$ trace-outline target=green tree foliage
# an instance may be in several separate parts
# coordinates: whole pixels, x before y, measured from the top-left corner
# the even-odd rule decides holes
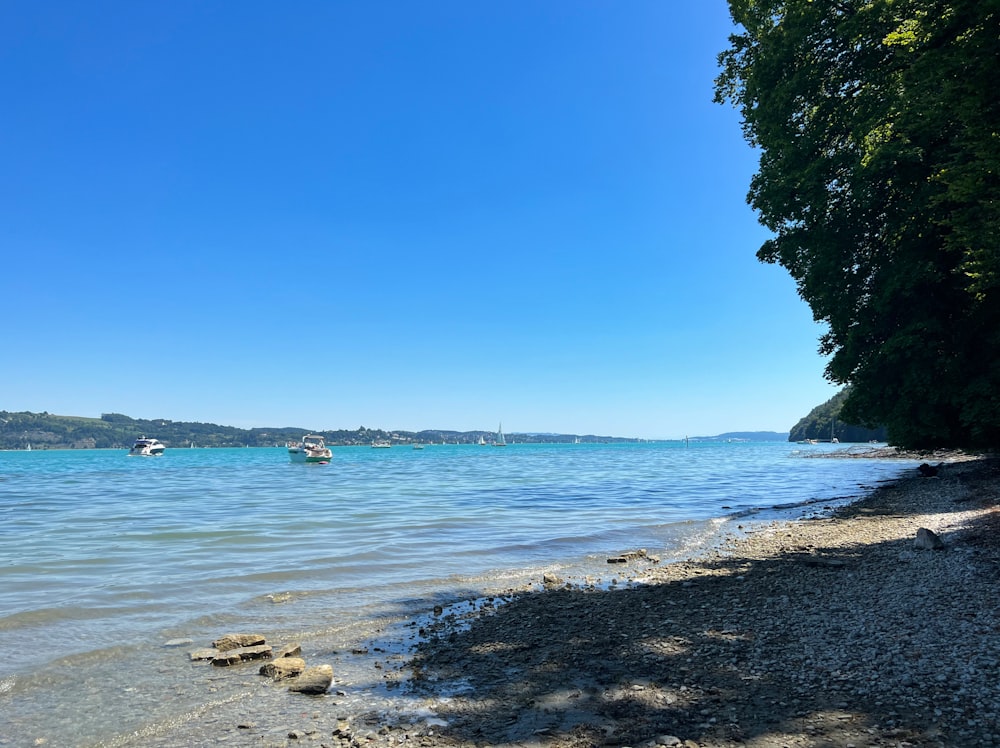
[[[720,55],[722,71],[716,82],[716,101],[732,101],[742,112],[745,136],[762,154],[747,198],[773,236],[758,250],[759,259],[786,267],[817,320],[829,324],[819,349],[830,356],[826,374],[832,381],[852,386],[843,408],[847,419],[868,425],[886,424],[892,442],[909,447],[991,447],[1000,444],[1000,103],[996,78],[1000,65],[1000,0],[729,0],[733,19],[744,31],[731,37],[731,47]]]
[[[845,388],[824,403],[812,409],[808,415],[799,420],[789,432],[789,441],[796,442],[806,440],[837,440],[843,443],[853,442],[860,443],[872,441],[885,441],[887,437],[885,428],[871,429],[845,422],[842,418],[843,407],[849,393],[849,388]]]

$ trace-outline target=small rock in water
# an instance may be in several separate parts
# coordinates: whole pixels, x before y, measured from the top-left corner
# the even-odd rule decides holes
[[[272,678],[273,680],[277,681],[297,676],[304,672],[306,668],[306,663],[302,658],[294,657],[281,657],[262,666],[259,671],[261,675]]]
[[[227,666],[237,664],[241,662],[259,659],[271,659],[272,649],[269,645],[259,645],[232,649],[220,652],[212,661],[212,664],[216,666]]]
[[[192,661],[205,660],[212,660],[220,654],[219,650],[212,648],[202,648],[189,652],[189,656]]]
[[[212,643],[213,647],[222,651],[226,651],[240,648],[251,647],[265,644],[265,637],[254,634],[227,634]]]
[[[289,691],[310,694],[325,694],[332,684],[333,676],[332,665],[324,664],[315,667],[311,667],[302,672],[289,687]]]
[[[242,661],[239,654],[234,649],[226,652],[220,652],[212,658],[212,665],[218,667],[225,667],[238,664]]]
[[[300,644],[289,644],[281,648],[274,656],[276,659],[290,657],[300,657],[302,653]]]

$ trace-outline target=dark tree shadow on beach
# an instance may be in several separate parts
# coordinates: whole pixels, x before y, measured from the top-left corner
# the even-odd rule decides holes
[[[756,560],[722,555],[693,564],[684,580],[610,591],[564,588],[526,594],[459,627],[444,622],[419,645],[412,663],[414,692],[429,695],[452,694],[436,708],[447,727],[439,728],[438,745],[671,745],[674,737],[700,746],[761,745],[983,745],[984,735],[1000,740],[1000,592],[992,582],[1000,569],[997,550],[1000,521],[996,512],[985,514],[976,525],[942,533],[946,551],[915,551],[912,537],[880,543],[802,548],[791,529],[778,556]],[[990,463],[974,474],[932,479],[968,481],[968,506],[996,504],[997,468]],[[883,510],[876,496],[816,522],[866,522],[881,513],[902,514],[898,504]],[[974,644],[955,651],[978,653],[973,661],[951,662],[951,645],[960,639]]]

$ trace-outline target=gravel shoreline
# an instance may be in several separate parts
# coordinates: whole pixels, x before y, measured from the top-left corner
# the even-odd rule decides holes
[[[299,725],[279,736],[273,730],[239,729],[218,739],[243,745],[411,746],[567,748],[571,746],[726,748],[913,746],[1000,746],[1000,540],[1000,461],[986,458],[948,463],[932,478],[913,475],[879,488],[854,504],[809,518],[748,526],[708,554],[685,562],[653,566],[642,557],[617,570],[619,578],[642,577],[612,589],[568,585],[551,578],[543,591],[523,591],[502,600],[467,603],[410,626],[421,634],[412,653],[390,644],[397,654],[375,664],[389,696],[362,713],[345,713],[335,691],[302,707],[298,720],[282,714],[285,723]],[[942,550],[922,550],[914,542],[919,528],[931,529],[945,543]]]
[[[412,661],[412,685],[431,718],[407,725],[355,731],[347,724],[328,745],[555,746],[817,746],[1000,746],[1000,592],[997,588],[1000,464],[986,459],[946,465],[936,478],[907,477],[825,517],[770,524],[728,542],[702,559],[658,567],[644,584],[614,591],[562,588],[524,594],[469,621],[445,620],[419,645]],[[944,540],[944,550],[918,550],[913,539],[923,526]]]

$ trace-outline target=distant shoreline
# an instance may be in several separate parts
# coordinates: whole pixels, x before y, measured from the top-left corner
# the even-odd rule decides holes
[[[43,413],[0,411],[0,449],[25,449],[29,443],[33,448],[90,449],[127,448],[142,434],[157,438],[169,448],[181,448],[193,442],[200,447],[273,447],[300,440],[304,434],[321,434],[329,446],[366,446],[375,441],[387,441],[395,445],[458,443],[475,445],[482,439],[488,442],[497,435],[494,429],[459,431],[444,429],[426,429],[419,431],[360,427],[356,429],[311,429],[296,427],[257,427],[246,429],[209,423],[172,421],[168,419],[135,419],[118,413],[105,413],[99,418],[55,415]],[[735,439],[754,441],[787,441],[788,432],[728,432],[717,436],[668,439],[546,432],[507,431],[507,439],[522,443],[646,443]]]
[[[556,440],[534,440],[522,439],[522,435],[515,432],[507,435],[512,441],[507,446],[526,445],[581,445],[604,444],[685,444],[685,439],[664,439],[596,438],[592,441]],[[101,447],[39,444],[30,448],[18,447],[0,447],[0,452],[51,451],[128,451],[130,447],[125,445]],[[165,442],[168,451],[179,451],[193,449],[286,449],[285,444],[235,444],[180,446],[173,446]],[[416,444],[423,446],[484,446],[473,441],[449,442],[443,443],[400,440],[392,443],[394,447],[410,447]],[[326,441],[327,446],[338,448],[357,447],[371,447],[370,442],[359,442],[341,443],[333,441]],[[688,440],[692,443],[714,444],[736,441],[731,439],[713,439],[706,437]],[[768,443],[791,443],[780,439]]]

